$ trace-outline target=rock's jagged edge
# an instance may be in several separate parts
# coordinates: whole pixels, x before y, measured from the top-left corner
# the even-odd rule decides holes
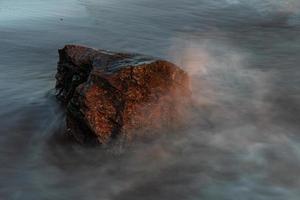
[[[66,45],[64,48],[59,50],[59,59],[56,77],[56,84],[57,98],[67,106],[67,127],[69,132],[81,143],[94,143],[107,144],[115,138],[121,136],[127,140],[131,140],[135,137],[153,135],[164,130],[178,127],[184,115],[185,107],[189,104],[191,92],[189,86],[189,77],[185,72],[175,65],[169,62],[151,57],[138,54],[134,54],[116,53],[102,50],[98,50],[82,46],[72,45]]]

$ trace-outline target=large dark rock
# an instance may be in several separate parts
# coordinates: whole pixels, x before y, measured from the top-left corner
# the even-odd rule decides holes
[[[67,124],[68,132],[76,138],[76,140],[82,143],[93,142],[106,144],[118,137],[129,141],[137,137],[142,137],[155,135],[167,130],[174,130],[180,126],[183,121],[190,99],[189,77],[182,69],[169,62],[137,54],[130,54],[116,53],[79,46],[72,45],[68,45],[59,50],[59,59],[56,77],[57,81],[56,85],[57,97],[67,105]]]

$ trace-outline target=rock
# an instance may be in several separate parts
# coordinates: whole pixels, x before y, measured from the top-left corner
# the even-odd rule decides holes
[[[81,143],[93,143],[108,144],[116,138],[121,138],[131,142],[134,138],[152,136],[156,134],[160,134],[166,130],[175,130],[180,126],[184,120],[186,110],[189,105],[191,93],[189,83],[189,77],[182,69],[169,62],[151,57],[137,54],[131,54],[117,53],[80,46],[72,45],[66,45],[64,48],[59,50],[59,59],[56,77],[56,84],[57,98],[67,106],[67,113],[66,118],[68,131],[75,139]]]

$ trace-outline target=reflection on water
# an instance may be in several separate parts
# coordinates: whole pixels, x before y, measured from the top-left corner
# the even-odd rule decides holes
[[[260,1],[256,0],[222,0],[218,1],[202,0],[171,1],[147,0],[98,0],[51,0],[47,1],[33,0],[1,0],[0,5],[0,119],[0,195],[1,199],[129,199],[207,199],[228,200],[237,199],[298,200],[300,184],[300,140],[298,135],[300,116],[299,94],[300,32],[299,0]],[[160,57],[176,62],[187,70],[193,79],[194,95],[200,106],[194,113],[195,117],[190,127],[178,135],[171,134],[158,139],[150,144],[137,144],[129,150],[114,148],[109,150],[81,147],[76,144],[68,142],[62,137],[64,129],[63,114],[53,98],[52,91],[57,59],[57,49],[68,43],[77,43],[110,50],[138,52]]]

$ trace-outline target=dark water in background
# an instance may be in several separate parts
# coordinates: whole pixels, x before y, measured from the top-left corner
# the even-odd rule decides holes
[[[228,200],[238,199],[247,200],[298,200],[300,196],[300,140],[299,136],[300,124],[300,69],[300,6],[298,0],[164,0],[46,0],[0,0],[0,186],[0,199],[40,200],[45,199],[179,199]],[[168,59],[179,64],[187,70],[193,78],[195,98],[199,101],[199,110],[195,111],[195,117],[189,130],[183,130],[181,135],[164,137],[152,144],[138,144],[130,150],[120,154],[118,149],[114,149],[109,152],[99,149],[89,149],[62,141],[63,117],[54,100],[51,91],[55,83],[54,77],[58,58],[57,50],[67,43],[85,44],[94,47],[119,51],[139,52]]]

